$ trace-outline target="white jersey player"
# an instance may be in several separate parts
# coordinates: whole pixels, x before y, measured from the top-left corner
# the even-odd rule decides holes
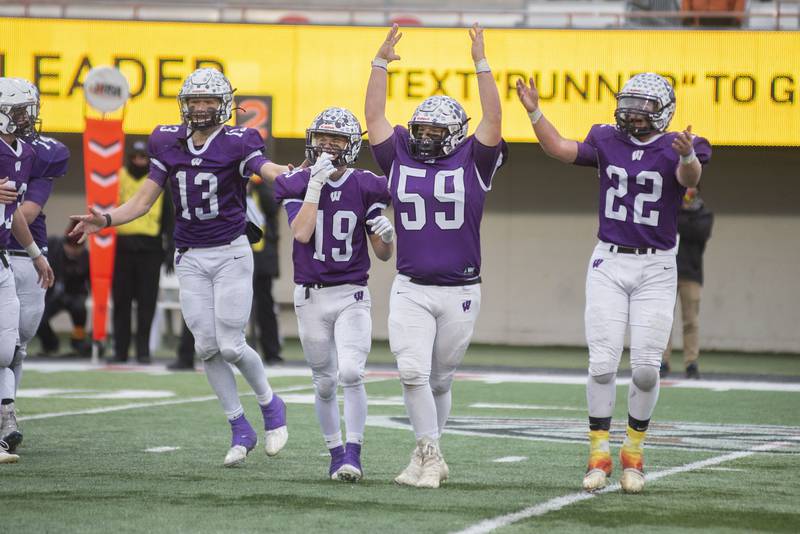
[[[676,261],[677,214],[686,188],[697,186],[703,166],[711,158],[708,140],[691,135],[691,127],[679,134],[666,131],[675,109],[675,94],[668,81],[653,72],[633,76],[617,94],[616,125],[593,125],[583,143],[564,139],[539,110],[538,93],[531,78],[529,87],[520,80],[517,84],[518,97],[529,114],[536,135],[544,151],[560,161],[597,168],[599,180],[599,240],[589,262],[586,284],[585,330],[589,353],[589,376],[587,386],[587,399],[589,410],[590,459],[582,487],[590,492],[604,487],[612,470],[609,442],[609,432],[616,394],[615,380],[622,352],[626,328],[630,326],[632,380],[629,391],[627,435],[620,454],[623,471],[621,483],[624,492],[637,493],[643,490],[643,441],[658,397],[660,361],[671,331],[677,284]]]
[[[333,107],[318,114],[306,133],[306,158],[313,166],[278,177],[275,184],[275,198],[285,206],[294,236],[293,253],[295,290],[294,303],[304,355],[311,368],[315,390],[315,407],[325,442],[331,456],[329,475],[333,480],[356,481],[362,478],[361,450],[367,413],[367,399],[363,379],[365,365],[371,345],[371,300],[367,284],[369,265],[368,241],[379,259],[387,261],[393,253],[393,228],[389,220],[381,214],[390,201],[386,177],[350,167],[358,157],[363,135],[359,122],[349,110]],[[339,383],[343,388],[346,443],[342,441],[337,393]]]
[[[285,404],[269,387],[260,356],[245,341],[245,328],[249,320],[252,298],[253,255],[246,236],[246,184],[253,173],[271,180],[290,169],[271,162],[263,156],[263,140],[255,129],[225,126],[232,115],[233,91],[227,78],[216,69],[202,68],[187,76],[178,97],[183,124],[156,127],[149,139],[151,166],[148,180],[129,201],[105,214],[95,212],[73,218],[80,221],[74,233],[92,233],[108,226],[123,224],[147,213],[169,179],[176,213],[175,238],[175,270],[179,280],[181,307],[186,323],[194,336],[196,353],[204,362],[207,378],[218,397],[231,426],[231,446],[223,462],[226,467],[240,464],[257,443],[256,433],[244,415],[231,365],[235,365],[253,389],[264,419],[266,454],[276,455],[287,441]]]
[[[475,24],[470,34],[483,115],[474,135],[468,136],[467,117],[462,105],[448,96],[431,96],[418,106],[409,122],[409,128],[391,125],[385,116],[388,62],[399,59],[393,48],[400,38],[397,26],[393,27],[373,61],[366,97],[366,116],[370,145],[376,160],[389,179],[397,234],[397,275],[391,290],[389,322],[390,347],[397,361],[406,407],[417,441],[410,463],[394,480],[399,484],[425,488],[438,488],[449,472],[438,444],[451,409],[453,379],[468,347],[481,305],[481,278],[480,227],[485,199],[491,188],[494,173],[506,161],[507,149],[501,135],[501,108],[496,85],[485,57],[483,31]]]

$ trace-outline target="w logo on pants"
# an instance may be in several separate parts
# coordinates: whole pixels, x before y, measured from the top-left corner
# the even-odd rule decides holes
[[[469,311],[470,311],[471,305],[471,300],[467,300],[463,302],[462,303],[462,308],[465,313]]]
[[[364,294],[364,292],[362,291],[358,291],[353,294],[355,301],[359,302],[363,300]]]
[[[592,267],[596,269],[597,268],[598,268],[603,261],[603,259],[594,259],[592,263]]]

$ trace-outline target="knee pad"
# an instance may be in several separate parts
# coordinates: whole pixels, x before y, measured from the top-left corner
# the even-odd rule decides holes
[[[421,386],[429,383],[430,377],[430,373],[414,367],[399,367],[400,380],[403,385],[414,386]]]
[[[317,396],[321,399],[327,401],[335,397],[337,386],[337,380],[333,377],[326,375],[322,376],[314,376],[313,379]]]
[[[655,387],[659,380],[659,368],[648,366],[642,366],[632,369],[632,383],[638,388],[643,391],[650,391]]]
[[[237,342],[223,341],[218,343],[219,345],[219,351],[223,359],[229,363],[234,364],[242,358],[246,344],[243,338],[241,341]]]
[[[357,365],[353,364],[349,364],[343,365],[339,368],[339,383],[344,387],[348,387],[357,386],[363,383],[363,368],[361,368]]]
[[[455,369],[454,371],[444,374],[432,373],[430,379],[430,383],[433,395],[438,396],[446,393],[451,390]]]
[[[590,375],[590,380],[593,380],[595,383],[603,385],[611,383],[616,377],[616,373],[607,373],[603,374],[595,375]]]
[[[211,358],[219,352],[219,348],[217,345],[215,340],[210,338],[204,338],[202,339],[195,337],[195,352],[200,359],[205,361]]]

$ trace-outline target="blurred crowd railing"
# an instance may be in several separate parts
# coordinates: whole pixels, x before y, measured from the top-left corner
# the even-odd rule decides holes
[[[800,0],[776,0],[765,2],[738,0],[686,0],[674,2],[674,9],[664,10],[672,2],[661,0],[531,0],[527,1],[445,2],[433,6],[395,0],[383,1],[367,0],[338,6],[311,0],[299,0],[293,3],[258,0],[219,3],[206,0],[116,1],[78,0],[8,0],[0,5],[0,16],[46,18],[148,20],[247,23],[384,26],[394,22],[407,26],[446,27],[464,27],[478,20],[484,27],[515,28],[635,28],[645,27],[680,28],[696,26],[713,27],[737,27],[761,30],[800,30]]]

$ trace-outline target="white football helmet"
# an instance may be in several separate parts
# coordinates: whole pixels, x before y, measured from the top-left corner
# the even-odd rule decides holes
[[[357,160],[362,144],[363,131],[357,118],[348,109],[336,107],[330,107],[318,114],[306,131],[305,156],[313,165],[323,150],[317,143],[316,134],[326,134],[342,136],[347,139],[348,143],[346,147],[338,152],[333,162],[334,166],[351,165]],[[324,151],[330,152],[329,148]]]
[[[622,89],[617,95],[617,106],[615,112],[615,117],[617,125],[620,129],[636,137],[654,132],[662,132],[666,130],[674,114],[676,106],[676,100],[673,88],[665,78],[655,73],[648,72],[635,75],[625,83]],[[636,127],[632,119],[637,116],[645,117],[649,124],[644,127]]]
[[[233,89],[228,79],[219,70],[212,68],[199,68],[190,74],[185,80],[179,93],[178,98],[183,123],[193,129],[203,129],[226,123],[232,117],[233,99]],[[189,108],[187,100],[191,98],[215,98],[220,100],[220,105],[215,113],[193,111]]]
[[[0,81],[0,133],[11,134],[21,137],[29,135],[31,131],[35,133],[35,122],[38,116],[38,93],[29,82],[15,78],[2,77]]]
[[[429,97],[417,107],[408,124],[409,136],[409,149],[412,156],[419,160],[428,160],[444,157],[454,152],[457,148],[466,138],[468,130],[468,119],[462,106],[454,98],[438,95]],[[418,130],[419,125],[427,125],[443,128],[447,131],[441,140],[420,137]]]

